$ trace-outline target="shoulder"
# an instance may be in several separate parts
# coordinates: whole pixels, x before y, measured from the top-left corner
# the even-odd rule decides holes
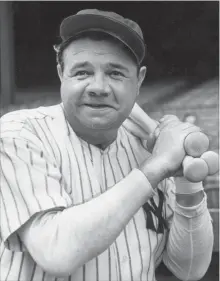
[[[1,138],[8,137],[19,137],[21,136],[21,132],[26,129],[27,130],[34,133],[33,123],[36,121],[37,122],[43,119],[47,118],[51,119],[55,118],[59,115],[62,115],[63,113],[62,109],[60,104],[56,105],[47,107],[40,107],[32,109],[23,109],[10,112],[2,116],[0,119],[1,134]]]

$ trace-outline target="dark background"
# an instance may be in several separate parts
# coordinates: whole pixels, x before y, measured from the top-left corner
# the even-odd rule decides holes
[[[143,30],[144,35],[148,50],[146,58],[144,62],[148,67],[148,72],[147,81],[151,80],[160,79],[166,77],[185,77],[188,79],[197,81],[211,78],[218,75],[219,25],[219,5],[218,1],[160,1],[133,2],[125,1],[112,2],[108,1],[99,2],[60,2],[52,1],[50,2],[13,2],[15,50],[16,84],[18,88],[24,88],[42,85],[58,85],[59,83],[56,72],[55,52],[53,50],[53,45],[59,42],[59,25],[63,18],[77,12],[82,9],[95,8],[114,11],[124,16],[137,21]]]

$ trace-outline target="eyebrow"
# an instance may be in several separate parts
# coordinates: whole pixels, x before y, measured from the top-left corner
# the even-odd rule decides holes
[[[113,68],[115,68],[126,71],[127,72],[129,72],[129,69],[126,67],[120,64],[116,63],[109,63],[108,65]]]
[[[79,62],[72,65],[70,69],[70,72],[74,71],[75,69],[80,68],[91,66],[91,63],[87,61],[82,61],[84,62]],[[125,71],[129,73],[129,69],[126,67],[118,63],[108,63],[107,66],[113,68],[119,69]]]
[[[71,66],[70,71],[71,72],[76,69],[79,68],[88,67],[86,66],[91,66],[91,64],[87,61],[82,62],[76,63]]]

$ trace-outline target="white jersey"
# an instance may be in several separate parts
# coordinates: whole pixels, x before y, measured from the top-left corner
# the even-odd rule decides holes
[[[60,280],[67,281],[123,281],[136,280],[155,281],[155,269],[161,261],[167,237],[168,222],[172,219],[173,213],[171,206],[174,194],[174,183],[170,180],[163,181],[154,195],[132,218],[112,245],[100,255],[90,261],[80,268],[71,276],[64,278],[57,278],[43,271],[35,262],[26,250],[16,231],[35,214],[53,208],[62,209],[84,203],[103,193],[122,179],[133,169],[149,156],[148,152],[142,141],[127,131],[123,124],[119,129],[117,139],[107,148],[103,151],[79,138],[71,128],[65,118],[62,104],[54,106],[28,110],[23,110],[10,113],[1,118],[1,202],[0,206],[1,220],[1,258],[0,281],[56,281]]]

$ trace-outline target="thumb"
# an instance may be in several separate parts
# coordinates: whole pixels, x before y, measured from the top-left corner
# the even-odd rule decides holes
[[[160,133],[160,130],[158,125],[155,130],[153,131],[155,132],[150,133],[148,137],[147,143],[147,147],[150,153],[152,153],[155,143]]]
[[[147,148],[150,153],[152,153],[156,140],[156,135],[153,133],[152,133],[148,136],[147,143]]]

